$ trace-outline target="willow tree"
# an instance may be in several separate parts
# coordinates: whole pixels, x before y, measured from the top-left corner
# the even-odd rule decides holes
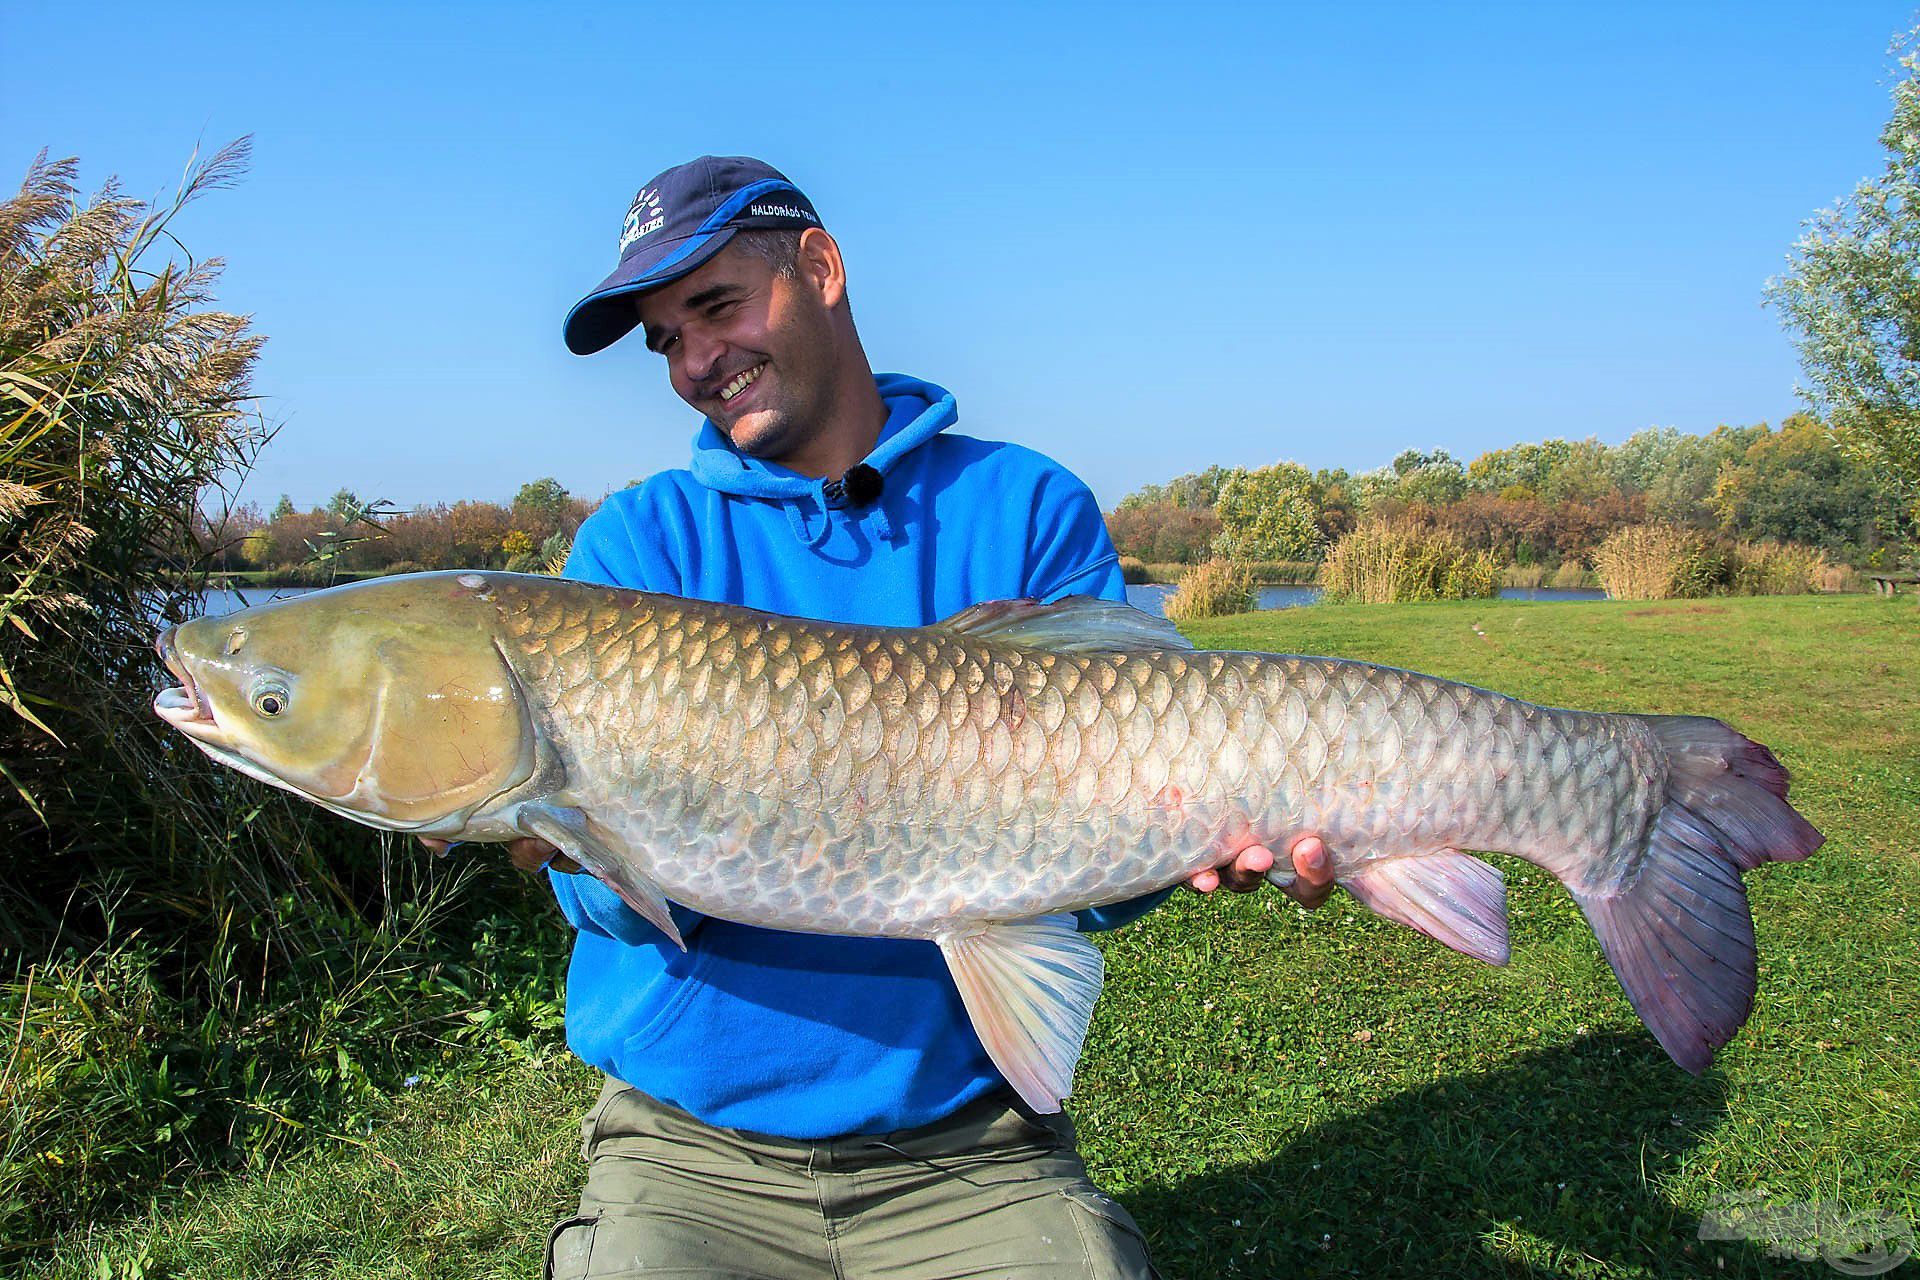
[[[1322,544],[1319,530],[1320,494],[1313,475],[1297,463],[1281,462],[1260,469],[1229,472],[1220,488],[1216,509],[1222,529],[1214,541],[1215,555],[1234,561],[1305,560],[1317,555]]]
[[[1918,27],[1894,45],[1901,74],[1892,88],[1893,112],[1878,138],[1885,153],[1883,171],[1860,182],[1848,196],[1811,218],[1790,256],[1788,272],[1768,283],[1767,296],[1781,311],[1794,340],[1809,385],[1803,391],[1828,424],[1843,448],[1877,470],[1904,515],[1900,536],[1920,540],[1920,31]]]

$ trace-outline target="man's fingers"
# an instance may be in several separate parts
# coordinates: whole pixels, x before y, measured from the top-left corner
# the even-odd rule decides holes
[[[550,868],[568,874],[580,873],[580,866],[548,842],[534,837],[521,837],[507,843],[507,854],[512,865],[523,872],[534,873]],[[454,845],[464,843],[432,837],[417,837],[422,845],[437,856],[445,856]]]
[[[508,851],[510,860],[517,869],[530,873],[536,873],[549,867],[564,873],[578,873],[580,866],[548,842],[534,837],[522,837],[509,842]]]
[[[1188,885],[1201,892],[1211,892],[1223,885],[1235,892],[1250,892],[1261,886],[1274,861],[1273,853],[1264,846],[1254,845],[1242,850],[1233,861],[1216,868],[1203,870],[1190,877]]]
[[[1230,864],[1223,868],[1222,882],[1232,891],[1243,893],[1255,891],[1265,882],[1266,873],[1271,870],[1275,860],[1272,851],[1263,845],[1255,845],[1242,850]]]
[[[1291,846],[1290,853],[1295,871],[1295,880],[1283,890],[1305,907],[1311,909],[1322,905],[1330,895],[1334,886],[1334,878],[1331,858],[1323,842],[1316,836],[1308,835],[1297,838]]]

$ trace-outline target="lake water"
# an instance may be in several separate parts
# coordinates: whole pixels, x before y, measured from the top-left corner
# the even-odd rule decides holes
[[[301,595],[312,589],[301,587],[248,587],[208,593],[204,616],[218,616],[271,601]],[[1267,586],[1258,589],[1256,607],[1261,610],[1282,609],[1315,603],[1319,595],[1319,588],[1310,586]],[[1548,588],[1502,588],[1498,593],[1500,599],[1531,601],[1578,601],[1605,600],[1605,593],[1596,589],[1560,590]],[[1163,616],[1165,600],[1174,588],[1169,584],[1138,584],[1127,586],[1127,599],[1134,607]]]
[[[199,616],[220,616],[273,601],[305,594],[315,589],[308,587],[243,587],[234,589],[209,591],[205,597],[205,607]]]

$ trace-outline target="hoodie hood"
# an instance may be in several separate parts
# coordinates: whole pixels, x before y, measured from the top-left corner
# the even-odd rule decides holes
[[[811,478],[780,465],[744,454],[709,420],[704,420],[694,439],[691,474],[703,486],[721,493],[783,504],[796,537],[809,548],[822,544],[831,528],[830,511],[838,509],[850,520],[871,519],[876,535],[889,542],[897,533],[885,510],[884,486],[879,497],[861,506],[844,506],[834,496],[843,477]],[[940,386],[902,374],[879,374],[874,382],[889,412],[875,445],[861,463],[884,478],[902,458],[958,420],[954,396]]]

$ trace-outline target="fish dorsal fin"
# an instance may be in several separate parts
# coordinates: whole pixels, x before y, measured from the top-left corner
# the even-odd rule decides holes
[[[1072,1090],[1073,1074],[1104,979],[1102,954],[1078,931],[1072,915],[1057,915],[1003,924],[968,927],[937,937],[974,1029],[992,1061],[1025,1102],[1037,1113],[1055,1113]]]
[[[940,622],[936,628],[976,640],[987,640],[1058,652],[1141,652],[1192,649],[1193,645],[1166,620],[1119,602],[1078,594],[1045,604],[1033,599],[1008,599],[978,603]]]

